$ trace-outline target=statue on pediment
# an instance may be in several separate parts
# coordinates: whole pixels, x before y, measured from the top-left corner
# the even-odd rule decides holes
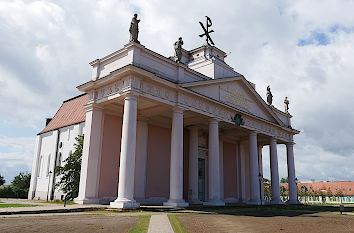
[[[270,86],[267,86],[267,103],[268,105],[272,105],[273,97],[272,92],[271,94]]]
[[[289,102],[288,97],[285,97],[284,104],[285,109],[285,113],[290,113],[288,112],[289,108]]]
[[[138,37],[139,29],[138,25],[140,21],[140,20],[137,19],[137,14],[134,14],[133,18],[132,18],[129,30],[130,34],[130,42],[141,43],[138,41]]]
[[[174,52],[174,58],[176,62],[181,62],[182,56],[182,48],[183,42],[182,37],[179,37],[178,41],[175,42],[174,45],[175,54]]]

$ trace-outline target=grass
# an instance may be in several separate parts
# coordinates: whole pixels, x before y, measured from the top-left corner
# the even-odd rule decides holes
[[[172,227],[175,233],[187,233],[187,232],[184,226],[180,220],[178,218],[176,214],[168,214],[168,217]]]
[[[144,216],[140,216],[138,222],[135,226],[129,233],[146,233],[148,231],[151,215],[142,215]]]
[[[32,207],[37,206],[39,205],[25,204],[0,204],[0,208],[15,207]]]

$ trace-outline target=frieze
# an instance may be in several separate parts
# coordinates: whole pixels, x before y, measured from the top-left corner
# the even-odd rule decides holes
[[[106,97],[110,95],[123,92],[130,88],[139,90],[143,94],[145,93],[168,101],[172,104],[180,104],[190,108],[204,112],[214,116],[220,120],[233,124],[232,119],[236,112],[226,107],[211,102],[200,97],[178,92],[178,96],[176,91],[144,81],[136,77],[128,77],[96,90],[96,98],[99,99]],[[243,115],[244,123],[243,127],[256,131],[265,133],[286,141],[290,140],[290,133],[280,130],[276,127],[252,118],[247,115]],[[92,99],[92,96],[88,97]]]

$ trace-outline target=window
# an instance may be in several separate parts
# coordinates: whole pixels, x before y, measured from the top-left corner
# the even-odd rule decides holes
[[[47,168],[47,172],[46,176],[48,177],[49,176],[50,164],[50,159],[51,155],[49,153],[48,158]]]
[[[351,188],[349,188],[349,191],[351,191]]]
[[[343,188],[343,191],[345,191],[345,188]]]
[[[62,158],[62,154],[63,153],[59,152],[58,157],[58,166],[61,166]]]

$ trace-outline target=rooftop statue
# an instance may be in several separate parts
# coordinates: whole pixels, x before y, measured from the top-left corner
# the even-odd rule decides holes
[[[182,37],[179,37],[178,41],[175,42],[174,45],[175,54],[174,52],[174,58],[176,62],[181,62],[182,54],[182,48],[183,42]]]
[[[271,94],[270,86],[267,86],[267,103],[268,105],[272,105],[273,97],[272,92]]]
[[[134,14],[134,17],[132,18],[129,30],[130,34],[130,42],[141,43],[138,41],[138,37],[139,29],[138,25],[140,21],[140,20],[137,19],[137,14]]]
[[[199,20],[199,22],[204,32],[203,34],[199,35],[201,37],[206,36],[206,41],[207,45],[210,45],[209,42],[210,41],[212,45],[215,45],[209,34],[210,33],[214,32],[214,30],[210,30],[209,32],[209,27],[213,26],[212,25],[212,22],[210,18],[208,16],[204,16],[207,18],[206,23],[206,29],[205,27]]]
[[[285,109],[285,113],[290,113],[288,112],[289,108],[289,102],[288,97],[285,97],[284,104]]]

